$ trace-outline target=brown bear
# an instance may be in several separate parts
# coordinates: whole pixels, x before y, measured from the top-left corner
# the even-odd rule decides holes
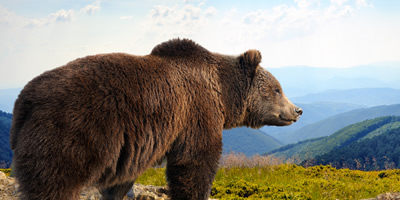
[[[10,140],[14,154],[13,163],[16,178],[19,183],[20,198],[32,200],[56,200],[77,199],[83,187],[93,185],[99,189],[104,199],[122,199],[142,172],[164,157],[167,161],[166,173],[171,199],[208,199],[222,149],[222,130],[242,126],[257,128],[266,125],[289,125],[296,121],[302,113],[301,109],[292,104],[285,96],[278,81],[270,73],[259,66],[261,55],[258,50],[250,50],[239,56],[229,56],[211,52],[190,40],[184,39],[174,39],[156,46],[148,56],[137,56],[121,53],[103,54],[81,58],[53,70],[46,72],[30,81],[21,92],[15,104]]]

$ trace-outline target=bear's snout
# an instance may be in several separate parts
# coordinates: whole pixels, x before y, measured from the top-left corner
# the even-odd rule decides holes
[[[296,107],[294,110],[296,114],[297,112],[298,117],[299,117],[303,114],[303,110],[299,107]]]

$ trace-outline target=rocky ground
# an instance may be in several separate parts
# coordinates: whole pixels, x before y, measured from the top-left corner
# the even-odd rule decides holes
[[[123,199],[126,200],[168,200],[169,198],[167,195],[167,191],[165,187],[151,186],[147,186],[139,184],[135,184],[133,192],[132,191],[128,192],[127,196]],[[99,200],[101,196],[100,195],[97,189],[93,187],[89,187],[82,191],[80,198],[82,200]],[[135,198],[134,196],[133,194],[135,194]]]
[[[167,200],[171,199],[167,196],[167,189],[164,187],[150,186],[146,186],[139,184],[135,184],[134,191],[130,191],[124,199],[125,200]],[[3,172],[0,172],[0,200],[17,200],[17,184],[14,178],[7,177]],[[80,198],[82,200],[100,200],[100,194],[96,188],[90,187],[82,191]],[[365,199],[368,200],[400,200],[400,193],[388,193],[379,195],[375,198]],[[134,198],[133,192],[136,196]]]
[[[130,191],[124,199],[125,200],[168,200],[167,191],[165,187],[150,186],[146,186],[138,184],[135,184],[134,191]],[[3,172],[0,172],[0,200],[17,200],[17,189],[18,185],[14,178],[7,177]],[[82,200],[100,200],[100,195],[97,189],[93,187],[89,187],[82,191],[80,198]],[[136,196],[134,199],[133,192]]]
[[[132,192],[131,190],[123,200],[167,200],[171,199],[167,196],[167,191],[166,187],[151,186],[147,186],[139,184],[135,184]],[[0,172],[0,200],[17,200],[17,184],[14,178],[8,177],[2,172]],[[83,190],[80,197],[80,200],[100,200],[100,195],[97,189],[93,187],[90,187]],[[135,198],[134,195],[132,195],[135,194]]]

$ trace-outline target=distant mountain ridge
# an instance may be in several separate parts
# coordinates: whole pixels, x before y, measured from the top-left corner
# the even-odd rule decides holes
[[[15,100],[16,100],[22,88],[17,88],[13,89],[4,89],[0,90],[0,110],[10,113],[12,113],[13,108]]]
[[[400,128],[400,116],[386,116],[364,121],[347,126],[329,136],[307,140],[294,144],[288,145],[272,151],[269,154],[279,157],[286,158],[291,158],[293,157],[301,161],[311,160],[321,155],[322,160],[329,162],[326,158],[324,160],[322,156],[331,152],[343,152],[339,151],[356,143],[378,138],[380,136],[384,134],[389,130]],[[398,150],[400,154],[400,145]]]
[[[271,136],[259,130],[243,127],[242,127],[232,129],[223,131],[223,153],[228,153],[232,152],[239,153],[243,153],[248,156],[251,156],[257,154],[261,154],[274,149],[281,147],[283,144]]]
[[[267,68],[280,82],[282,84],[283,90],[290,98],[303,96],[312,93],[317,93],[332,89],[341,90],[345,90],[359,88],[389,88],[400,89],[400,84],[398,77],[400,73],[400,62],[391,62],[389,63],[381,63],[345,68],[326,68],[303,66],[293,66],[277,68]]]
[[[390,105],[393,104],[400,104],[400,89],[384,88],[356,88],[358,89],[340,90],[331,90],[319,93],[315,93],[306,95],[301,97],[297,97],[290,99],[294,102],[303,103],[328,102],[331,102],[353,104],[356,104],[364,106]]]
[[[368,108],[364,108],[358,109],[335,115],[325,119],[305,126],[292,132],[281,133],[278,138],[276,135],[275,138],[287,144],[295,143],[299,141],[331,135],[337,131],[349,125],[369,119],[385,116],[400,116],[400,104],[395,104],[397,105],[379,106]]]

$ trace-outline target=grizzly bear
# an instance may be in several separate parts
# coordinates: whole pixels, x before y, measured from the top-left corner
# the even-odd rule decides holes
[[[300,117],[303,111],[288,100],[274,76],[260,66],[261,54],[256,50],[249,50],[238,57],[213,53],[188,39],[174,39],[155,46],[150,55],[138,56],[121,53],[102,54],[80,58],[58,68],[46,72],[33,79],[24,87],[15,103],[10,140],[14,154],[13,163],[15,176],[19,184],[20,199],[28,200],[55,200],[78,199],[82,187],[93,185],[98,188],[104,199],[122,199],[141,173],[161,159],[166,158],[167,162],[166,173],[171,199],[208,199],[222,149],[222,130],[242,126],[257,128],[266,125],[288,126]]]

